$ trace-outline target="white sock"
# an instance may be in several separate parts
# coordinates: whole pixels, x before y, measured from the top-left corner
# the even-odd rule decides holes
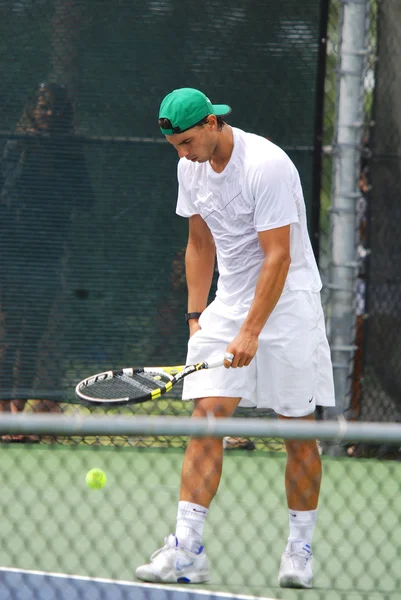
[[[208,509],[200,505],[194,503],[183,501],[179,501],[178,508],[176,526],[176,536],[180,546],[181,546],[192,552],[197,553],[202,545],[203,530],[206,519],[208,513]]]
[[[289,526],[290,530],[287,547],[288,548],[291,543],[298,541],[306,542],[311,546],[313,534],[317,519],[317,508],[316,510],[304,511],[289,510]]]

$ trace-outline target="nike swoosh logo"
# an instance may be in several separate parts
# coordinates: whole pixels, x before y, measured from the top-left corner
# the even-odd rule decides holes
[[[206,514],[206,511],[199,510],[195,508],[192,509],[192,510],[199,513],[204,514]]]
[[[296,517],[298,515],[291,513],[292,518],[293,517]]]
[[[313,396],[309,401],[309,403],[312,403],[313,399]]]
[[[183,569],[191,567],[193,565],[193,561],[188,563],[183,563],[183,564],[178,561],[176,563],[176,569],[179,571],[183,570]]]

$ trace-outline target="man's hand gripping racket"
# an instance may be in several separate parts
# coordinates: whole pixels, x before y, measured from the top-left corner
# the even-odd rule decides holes
[[[168,367],[157,367],[127,368],[114,371],[106,371],[87,378],[78,383],[75,389],[75,393],[78,399],[87,404],[116,406],[120,405],[141,403],[159,398],[185,377],[199,371],[224,366],[229,367],[233,359],[233,354],[226,353],[222,359],[211,362],[204,361],[197,364]]]

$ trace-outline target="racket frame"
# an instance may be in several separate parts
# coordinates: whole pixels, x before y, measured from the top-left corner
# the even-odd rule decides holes
[[[225,359],[232,363],[232,355],[226,353],[223,359],[212,361],[204,361],[196,364],[165,367],[152,367],[136,368],[130,367],[117,370],[109,370],[96,374],[84,379],[77,384],[75,388],[75,394],[78,399],[90,405],[105,406],[116,406],[130,404],[137,404],[156,399],[170,391],[175,384],[185,377],[193,373],[203,370],[223,366]],[[110,398],[96,398],[86,395],[82,390],[88,388],[94,384],[124,376],[131,377],[136,373],[145,373],[155,374],[159,373],[169,379],[166,383],[160,387],[149,391],[149,393],[135,398],[128,397]]]

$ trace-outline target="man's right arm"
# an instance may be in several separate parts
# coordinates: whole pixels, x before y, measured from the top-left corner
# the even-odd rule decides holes
[[[200,215],[196,214],[189,218],[189,235],[185,258],[187,287],[188,289],[188,313],[195,312],[202,312],[206,308],[214,271],[216,254],[214,241],[209,228]],[[198,323],[196,319],[191,319],[189,323],[191,336],[199,327]]]

